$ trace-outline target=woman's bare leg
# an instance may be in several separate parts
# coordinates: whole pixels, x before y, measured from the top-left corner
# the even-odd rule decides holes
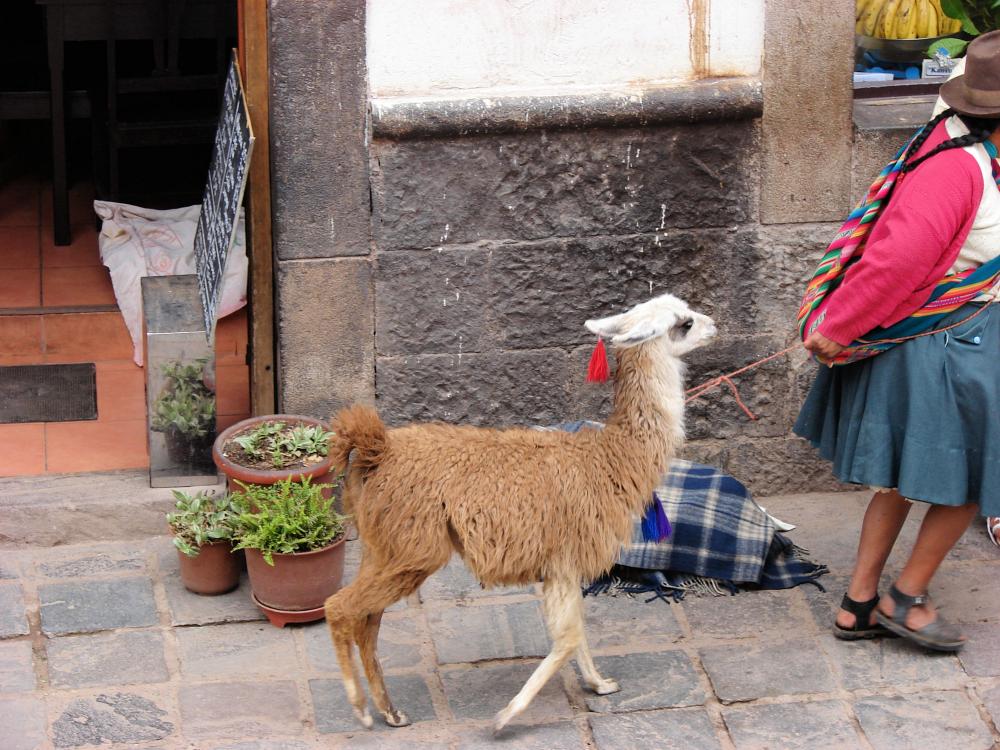
[[[855,564],[847,591],[849,597],[858,603],[867,601],[875,596],[883,569],[894,544],[911,508],[911,503],[895,490],[875,492],[870,502],[864,517]],[[855,626],[855,615],[840,609],[835,620],[843,629]]]
[[[896,583],[897,588],[904,594],[911,596],[926,594],[930,582],[944,558],[963,534],[978,511],[978,504],[967,504],[960,506],[950,506],[934,505],[929,508],[923,521],[909,558]],[[936,611],[931,604],[913,606],[906,615],[906,626],[912,629],[919,629],[936,619]],[[888,593],[879,604],[879,608],[890,616],[895,606]]]

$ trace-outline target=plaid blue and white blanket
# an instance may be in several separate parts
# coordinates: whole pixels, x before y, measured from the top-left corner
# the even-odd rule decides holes
[[[817,579],[829,571],[827,567],[808,560],[807,553],[778,531],[773,519],[758,506],[745,486],[734,478],[713,467],[675,458],[656,491],[672,527],[671,535],[659,542],[644,542],[640,518],[633,525],[632,542],[622,550],[616,565],[606,577],[592,584],[586,592],[598,593],[615,587],[633,592],[650,591],[679,598],[686,592],[721,594],[734,593],[741,589],[783,589],[809,582],[819,586]],[[604,427],[598,422],[572,422],[552,428],[575,432],[581,429]]]

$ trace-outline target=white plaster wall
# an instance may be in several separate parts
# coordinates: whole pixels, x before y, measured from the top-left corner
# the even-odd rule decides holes
[[[694,0],[368,0],[367,31],[367,56],[370,89],[373,97],[404,97],[564,93],[642,88],[688,80],[694,77],[691,48],[691,10]],[[708,75],[753,75],[759,72],[762,52],[764,0],[702,0],[708,4]]]

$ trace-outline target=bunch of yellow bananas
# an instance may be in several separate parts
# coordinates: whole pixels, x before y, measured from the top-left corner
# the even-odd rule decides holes
[[[961,27],[961,22],[945,15],[941,7],[940,0],[856,0],[856,33],[866,36],[887,39],[910,39],[934,37],[957,33]]]

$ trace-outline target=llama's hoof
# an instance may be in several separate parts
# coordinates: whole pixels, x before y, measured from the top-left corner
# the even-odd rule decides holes
[[[367,709],[364,710],[354,709],[354,713],[359,722],[367,729],[371,729],[373,727],[374,723],[373,719],[370,713]]]
[[[594,692],[599,695],[606,695],[618,692],[620,689],[620,685],[614,680],[607,679],[601,681],[595,685],[593,687]]]
[[[385,723],[391,727],[402,727],[407,726],[411,723],[407,716],[402,712],[396,709],[391,709],[391,710],[383,712]]]
[[[496,714],[493,724],[493,735],[495,739],[502,731],[511,718],[510,712],[505,709]]]

